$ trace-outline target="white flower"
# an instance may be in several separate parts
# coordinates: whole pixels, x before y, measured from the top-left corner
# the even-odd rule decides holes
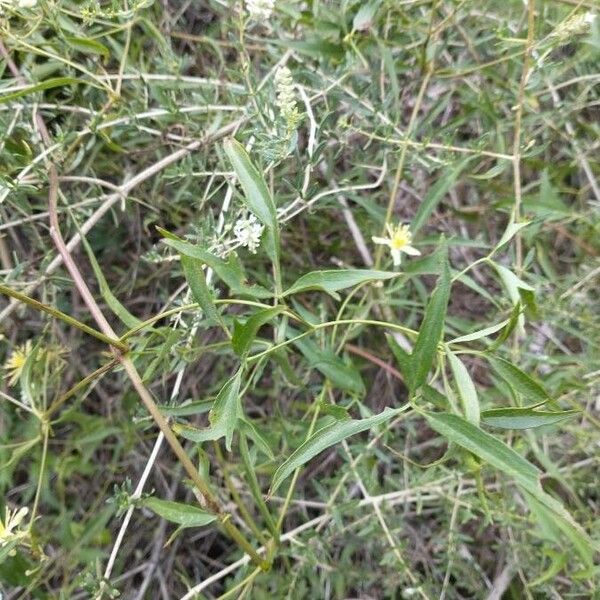
[[[246,10],[251,18],[258,21],[263,20],[268,20],[272,13],[274,8],[275,0],[246,0]]]
[[[233,231],[236,240],[240,245],[248,248],[251,253],[256,253],[257,250],[260,244],[260,239],[264,229],[263,225],[257,222],[256,217],[252,214],[247,218],[241,218],[236,221]]]
[[[422,253],[411,245],[412,239],[412,234],[408,225],[400,224],[394,227],[388,223],[386,227],[389,237],[382,237],[372,236],[373,243],[389,246],[392,257],[394,266],[400,265],[401,261],[401,253],[405,253],[412,256],[417,256]]]
[[[0,519],[0,547],[5,545],[14,540],[23,538],[27,536],[27,532],[23,531],[18,531],[19,526],[29,511],[28,507],[23,507],[11,513],[10,509],[6,506],[5,520],[3,524]]]

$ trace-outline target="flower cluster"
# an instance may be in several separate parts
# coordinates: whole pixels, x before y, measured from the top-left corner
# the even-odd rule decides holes
[[[233,231],[237,243],[244,247],[247,247],[251,253],[256,253],[257,250],[260,244],[260,240],[264,229],[263,225],[259,223],[254,215],[250,214],[247,218],[242,218],[238,219],[234,226]]]
[[[274,9],[275,0],[246,0],[246,9],[251,19],[258,21],[265,21],[269,19]]]

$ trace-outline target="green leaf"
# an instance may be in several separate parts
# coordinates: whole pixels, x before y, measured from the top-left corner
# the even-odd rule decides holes
[[[339,300],[339,296],[336,292],[343,289],[351,287],[370,281],[376,281],[387,280],[399,276],[399,273],[383,271],[359,269],[349,269],[345,270],[329,270],[313,271],[302,276],[287,290],[282,295],[286,296],[311,290],[321,290],[331,295],[337,300]]]
[[[505,287],[513,305],[520,302],[520,298],[519,289],[535,292],[535,289],[518,277],[509,269],[492,261],[490,261],[497,272],[504,286]]]
[[[202,414],[210,411],[214,403],[214,399],[204,400],[193,401],[174,406],[160,406],[160,411],[167,416],[176,416],[178,417]]]
[[[487,425],[499,428],[508,429],[526,429],[555,424],[560,422],[580,412],[574,409],[560,412],[552,411],[537,411],[527,407],[513,407],[509,408],[500,408],[487,410],[482,412],[481,417],[482,421]]]
[[[411,355],[401,347],[391,334],[387,333],[385,335],[388,344],[394,355],[400,371],[404,377],[405,383],[409,379],[411,372]]]
[[[218,316],[212,295],[207,284],[203,269],[203,261],[181,254],[181,263],[184,274],[194,299],[199,305],[210,323],[214,323],[218,321]]]
[[[57,87],[61,87],[69,85],[84,83],[84,81],[82,80],[70,77],[59,77],[50,79],[20,90],[6,94],[0,96],[0,104],[6,103],[15,99],[21,97],[41,91]],[[88,81],[87,81],[85,83],[95,85]]]
[[[353,31],[362,31],[370,29],[373,24],[374,17],[380,5],[380,0],[372,0],[363,4],[360,7],[353,20]]]
[[[234,329],[233,336],[231,340],[232,348],[237,355],[241,356],[249,350],[260,328],[274,317],[284,311],[286,307],[280,306],[276,306],[271,308],[261,310],[250,317],[242,324],[236,320],[234,323]]]
[[[485,354],[485,356],[495,372],[516,392],[521,395],[524,399],[528,399],[533,402],[538,406],[552,400],[542,385],[525,373],[520,369],[508,361],[499,357]],[[533,409],[533,406],[528,407]]]
[[[238,419],[241,413],[239,397],[242,369],[239,369],[233,377],[227,381],[218,394],[209,415],[210,427],[202,429],[177,423],[173,425],[173,431],[182,437],[198,443],[217,440],[224,437],[227,450],[231,451],[233,434],[238,424]]]
[[[286,459],[279,467],[274,474],[269,493],[272,495],[289,476],[298,468],[302,466],[324,450],[336,444],[349,437],[372,428],[379,424],[389,420],[399,413],[398,409],[386,408],[383,412],[368,418],[360,420],[346,420],[332,423],[317,431]]]
[[[460,336],[451,340],[448,343],[452,344],[461,343],[478,340],[493,334],[499,331],[509,324],[510,320],[511,319],[507,319],[499,323],[466,335]]]
[[[271,39],[270,43],[275,45],[294,50],[302,54],[316,58],[327,58],[336,61],[341,61],[344,57],[344,46],[340,43],[335,43],[324,40],[318,39],[308,41],[281,39]]]
[[[274,203],[264,178],[252,163],[246,151],[242,145],[234,139],[229,139],[224,142],[224,149],[245,193],[246,201],[250,209],[263,224],[269,229],[275,230],[277,227],[276,211]]]
[[[110,54],[109,48],[96,40],[86,38],[70,36],[65,36],[65,41],[71,46],[81,52],[92,54],[98,54],[105,58],[109,58]]]
[[[479,402],[475,386],[463,362],[453,353],[448,348],[446,353],[458,390],[462,403],[464,413],[468,421],[478,426],[480,419],[480,411]]]
[[[171,501],[163,500],[153,497],[148,497],[139,502],[156,514],[169,521],[184,527],[197,527],[204,526],[216,520],[216,516],[198,507]]]
[[[176,238],[161,228],[157,228],[161,234],[170,236],[163,240],[163,242],[176,250],[181,254],[201,261],[211,267],[217,275],[231,290],[235,294],[260,299],[270,298],[273,294],[263,287],[256,285],[249,286],[245,282],[245,275],[242,267],[234,253],[230,254],[227,261],[215,256],[198,246]]]
[[[457,164],[443,174],[429,190],[419,207],[416,214],[411,223],[411,230],[414,236],[427,220],[433,211],[446,194],[452,187],[461,173],[470,161],[472,157],[468,157]]]
[[[271,460],[275,460],[275,457],[268,443],[253,423],[241,417],[239,421],[241,431],[243,431],[246,436],[251,439],[260,451]]]
[[[103,298],[111,310],[128,328],[133,329],[141,325],[141,321],[129,312],[114,295],[104,276],[100,266],[97,261],[91,247],[86,238],[80,230],[82,244],[85,249],[99,285],[101,294]]]
[[[501,248],[507,243],[522,229],[530,224],[529,222],[523,222],[519,223],[509,223],[505,231],[500,240],[494,248],[494,252],[499,250]]]
[[[244,147],[234,139],[229,139],[224,142],[224,149],[243,189],[246,203],[251,212],[263,223],[267,230],[268,238],[267,251],[273,261],[277,261],[279,254],[279,236],[276,209],[273,199],[263,176],[252,163]]]
[[[513,479],[521,488],[553,513],[555,523],[569,538],[575,546],[586,565],[591,567],[593,563],[593,545],[587,534],[568,512],[561,503],[543,490],[540,484],[541,471],[505,443],[457,415],[446,413],[432,413],[428,412],[424,415],[432,428],[450,441],[473,453],[483,461],[493,466]]]
[[[345,363],[342,359],[329,349],[321,349],[312,341],[305,338],[294,341],[294,345],[299,349],[309,362],[310,367],[318,370],[329,379],[334,386],[347,391],[358,394],[364,394],[365,390],[364,384],[358,370],[352,365]],[[294,331],[288,328],[288,334],[292,335]]]
[[[442,337],[445,318],[451,286],[449,265],[445,257],[444,266],[436,287],[426,308],[424,317],[411,357],[411,379],[407,382],[412,392],[416,391],[426,380],[437,353],[437,347]]]

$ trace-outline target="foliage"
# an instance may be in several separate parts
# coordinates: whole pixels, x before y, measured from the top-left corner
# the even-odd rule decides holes
[[[206,0],[201,2],[7,0],[0,2],[0,359],[4,363],[0,383],[0,590],[5,598],[341,598],[590,597],[598,587],[599,502],[597,484],[600,374],[598,98],[600,23],[592,2],[391,1]],[[55,215],[68,249],[66,257],[49,218]]]

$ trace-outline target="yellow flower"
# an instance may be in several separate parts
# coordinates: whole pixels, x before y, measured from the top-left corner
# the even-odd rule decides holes
[[[386,227],[389,237],[382,237],[372,236],[373,243],[389,246],[392,257],[394,266],[400,265],[401,261],[401,254],[405,253],[412,256],[417,256],[422,253],[411,245],[412,239],[412,234],[408,225],[399,224],[394,227],[388,223]]]
[[[31,352],[32,348],[31,340],[28,340],[25,344],[13,350],[10,356],[6,361],[3,368],[10,374],[9,386],[14,386],[18,380],[28,357]]]
[[[7,506],[4,524],[0,519],[0,547],[1,547],[15,540],[20,540],[28,535],[26,531],[18,530],[19,526],[29,511],[29,510],[26,506],[12,512]]]

